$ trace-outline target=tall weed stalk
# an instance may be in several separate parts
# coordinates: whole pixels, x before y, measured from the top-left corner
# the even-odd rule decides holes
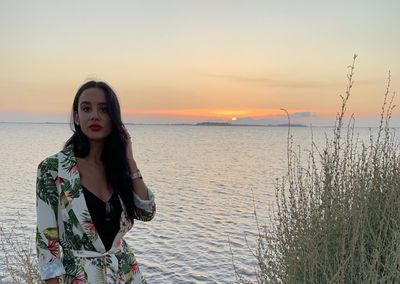
[[[354,132],[354,119],[352,115],[346,126],[344,122],[347,103],[352,90],[356,55],[354,55],[353,62],[349,67],[348,80],[340,111],[337,115],[332,138],[325,137],[325,144],[321,150],[313,142],[305,160],[301,156],[301,151],[294,151],[292,138],[289,127],[287,153],[288,167],[286,176],[276,182],[276,207],[271,214],[269,224],[262,226],[257,222],[259,235],[255,255],[257,262],[256,271],[258,283],[400,283],[400,164],[399,145],[394,132],[388,127],[394,106],[393,102],[394,94],[390,94],[390,71],[381,114],[379,130],[373,135],[371,131],[369,142],[362,142]],[[243,284],[252,282],[237,274],[237,280]]]
[[[32,284],[43,283],[40,279],[37,258],[33,249],[34,242],[33,238],[34,234],[32,230],[29,234],[22,225],[19,216],[14,226],[6,228],[0,224],[0,245],[1,263],[4,268],[1,275],[6,278],[4,283],[21,283]],[[0,278],[0,283],[3,283],[1,279]]]

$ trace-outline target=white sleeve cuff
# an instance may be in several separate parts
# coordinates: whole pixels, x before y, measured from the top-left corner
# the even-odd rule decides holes
[[[65,270],[61,260],[57,259],[56,260],[41,265],[40,270],[40,276],[42,280],[44,280],[57,277],[65,274]]]
[[[139,197],[134,191],[133,193],[135,206],[138,208],[143,209],[147,211],[151,211],[151,210],[154,205],[155,201],[155,197],[152,191],[146,186],[146,187],[148,191],[148,195],[149,199],[148,200],[144,200]]]

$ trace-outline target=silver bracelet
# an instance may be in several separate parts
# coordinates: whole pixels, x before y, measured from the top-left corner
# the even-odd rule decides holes
[[[142,175],[141,174],[140,170],[138,170],[134,172],[131,174],[131,179],[134,180],[138,178],[143,179]]]

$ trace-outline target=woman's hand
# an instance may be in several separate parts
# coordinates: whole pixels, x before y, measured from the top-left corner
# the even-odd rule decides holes
[[[59,284],[60,282],[58,278],[52,278],[44,281],[46,282],[44,283],[49,284]]]
[[[131,137],[129,133],[124,125],[122,125],[123,132],[122,134],[125,139],[126,143],[126,151],[129,169],[131,174],[132,173],[137,172],[138,168],[136,162],[133,157],[133,153]],[[149,199],[148,190],[144,183],[142,179],[136,178],[138,179],[133,180],[133,185],[132,190],[143,200],[147,200]]]
[[[128,131],[124,125],[122,125],[123,133],[123,137],[125,138],[126,146],[126,152],[128,163],[131,169],[131,171],[133,171],[137,168],[136,163],[133,156],[133,149],[132,144],[131,137]]]

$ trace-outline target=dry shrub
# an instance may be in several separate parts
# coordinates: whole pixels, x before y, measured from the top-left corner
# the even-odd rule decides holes
[[[293,151],[293,141],[289,127],[287,153],[288,167],[287,174],[276,182],[276,208],[271,212],[269,224],[260,226],[257,220],[258,234],[257,248],[254,253],[257,262],[256,269],[257,283],[400,283],[400,163],[399,146],[394,130],[389,128],[389,124],[394,106],[393,102],[394,94],[390,94],[390,71],[381,114],[380,125],[376,133],[370,135],[370,140],[365,143],[354,135],[354,120],[353,115],[344,127],[344,117],[348,100],[353,86],[354,66],[356,55],[354,55],[353,62],[349,67],[348,82],[345,94],[342,98],[342,105],[336,119],[332,138],[325,137],[325,145],[320,150],[313,142],[305,160],[301,156],[301,151]],[[237,280],[243,284],[252,282],[236,272]]]
[[[9,283],[25,283],[30,284],[43,283],[40,279],[36,255],[34,253],[34,239],[33,241],[34,232],[28,230],[22,226],[19,218],[12,226],[6,227],[0,224],[0,244],[1,264],[5,267],[4,276],[6,276],[6,281],[12,280],[12,282],[6,282]]]

